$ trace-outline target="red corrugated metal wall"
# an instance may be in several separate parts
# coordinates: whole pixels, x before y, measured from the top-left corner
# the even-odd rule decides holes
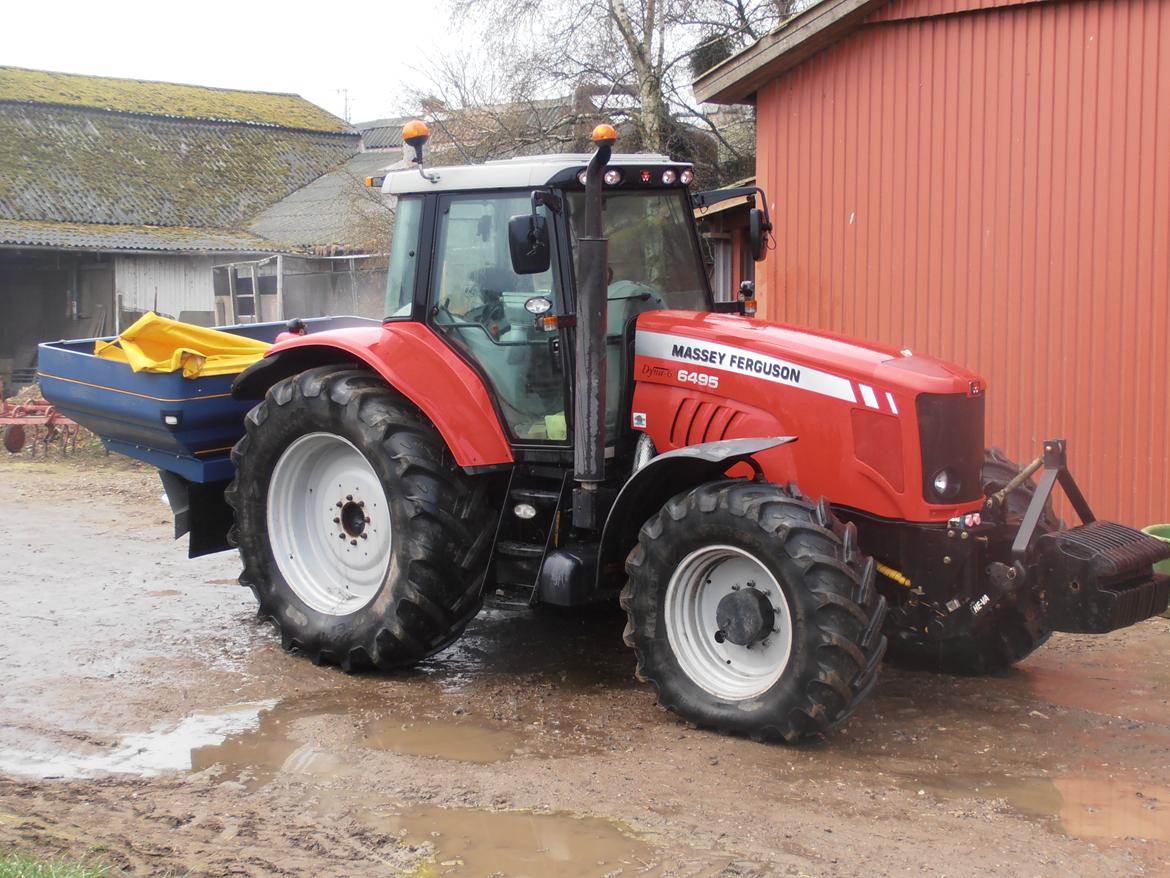
[[[1165,349],[1170,319],[1170,1],[1039,2],[964,12],[955,0],[898,0],[859,31],[766,86],[758,94],[759,133],[758,177],[769,196],[778,248],[760,268],[762,313],[775,320],[819,327],[932,353],[978,370],[989,382],[988,441],[1029,460],[1044,437],[1065,436],[1070,440],[1071,465],[1098,514],[1139,525],[1170,520],[1170,366]]]

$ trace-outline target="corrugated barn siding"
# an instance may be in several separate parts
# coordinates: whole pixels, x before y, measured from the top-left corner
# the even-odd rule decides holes
[[[904,9],[945,8],[950,14],[873,23],[766,86],[759,94],[759,178],[769,195],[778,247],[761,268],[762,312],[773,319],[819,327],[928,352],[976,369],[989,380],[988,440],[1021,460],[1033,457],[1044,438],[1062,436],[1070,440],[1071,466],[1098,514],[1139,525],[1170,520],[1170,380],[1165,346],[1170,328],[1170,2],[1047,2],[955,13],[955,0],[897,0]]]
[[[120,307],[124,310],[145,312],[154,310],[177,319],[182,311],[212,311],[214,307],[212,269],[214,265],[228,263],[239,257],[228,252],[218,256],[182,255],[165,256],[135,255],[118,256],[115,260],[115,287]]]

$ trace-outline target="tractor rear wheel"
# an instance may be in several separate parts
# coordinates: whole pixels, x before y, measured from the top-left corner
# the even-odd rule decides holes
[[[1015,605],[1002,608],[983,619],[979,627],[966,636],[932,641],[904,632],[890,632],[890,657],[904,665],[964,676],[980,676],[999,672],[1024,659],[1047,641],[1052,633],[1037,619]],[[1003,488],[1022,470],[1021,466],[1008,458],[999,448],[986,449],[981,475],[985,497]],[[1029,478],[1006,498],[1006,522],[1018,527],[1035,493],[1036,483]],[[1036,526],[1038,535],[1064,529],[1064,524],[1056,514],[1049,499]]]
[[[881,632],[886,604],[875,588],[873,563],[858,553],[855,528],[837,521],[826,502],[810,503],[793,489],[738,479],[707,483],[673,498],[641,528],[638,543],[625,562],[629,579],[620,600],[629,617],[624,639],[636,652],[638,677],[654,685],[660,703],[697,726],[761,739],[791,742],[823,733],[845,721],[871,691],[886,644]]]
[[[235,511],[239,547],[244,567],[240,582],[251,587],[259,602],[259,614],[278,626],[285,649],[299,649],[317,662],[336,663],[347,671],[373,667],[386,669],[410,665],[436,652],[455,639],[478,610],[493,516],[483,484],[461,473],[436,430],[409,403],[369,371],[329,366],[311,369],[277,383],[246,417],[246,434],[231,452],[237,475],[224,496]]]

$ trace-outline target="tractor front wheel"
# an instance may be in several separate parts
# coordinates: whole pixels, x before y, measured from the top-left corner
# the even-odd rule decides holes
[[[837,522],[826,502],[814,503],[776,485],[740,480],[713,482],[674,497],[644,525],[626,566],[629,578],[620,600],[628,615],[626,642],[635,649],[639,677],[653,684],[661,704],[700,727],[767,740],[795,741],[823,733],[847,719],[871,690],[886,643],[881,633],[886,604],[875,588],[873,564],[858,553],[854,527]]]
[[[259,602],[259,614],[276,624],[286,649],[299,649],[317,662],[335,663],[347,670],[404,667],[429,656],[455,639],[478,610],[492,515],[483,484],[461,473],[436,430],[405,400],[369,371],[334,367],[313,368],[276,384],[246,418],[246,433],[232,452],[237,476],[224,496],[235,511],[239,547],[244,567],[241,583],[251,587]]]

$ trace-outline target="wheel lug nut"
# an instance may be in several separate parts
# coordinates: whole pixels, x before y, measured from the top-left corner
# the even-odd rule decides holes
[[[365,504],[364,501],[360,501],[359,499],[358,504],[358,506],[364,508]]]
[[[351,495],[347,495],[346,497],[346,501],[348,501],[352,502],[353,498],[353,496]]]
[[[368,539],[368,534],[362,532],[361,537],[363,540]]]
[[[341,508],[344,506],[343,505],[342,501],[337,501],[335,505],[336,505],[337,508]]]
[[[345,539],[345,534],[343,533],[339,534],[338,533],[339,538],[343,540]]]
[[[352,544],[350,545],[356,546],[357,544],[357,540],[355,539],[351,539],[350,543]]]
[[[333,519],[333,523],[338,524],[340,523],[340,519],[336,517]]]

